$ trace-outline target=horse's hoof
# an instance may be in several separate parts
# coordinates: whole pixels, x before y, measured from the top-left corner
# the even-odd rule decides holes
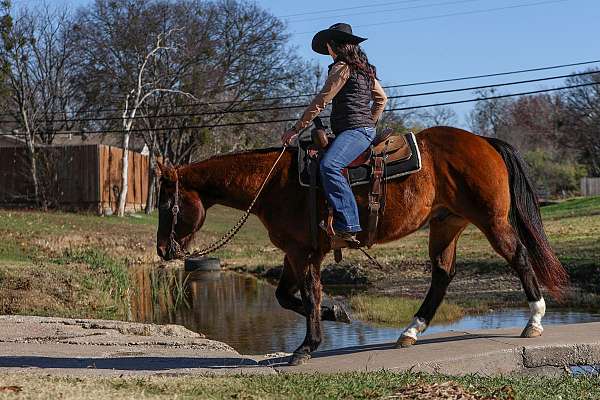
[[[310,360],[311,356],[309,353],[293,353],[288,364],[290,366],[298,366],[306,363]]]
[[[542,330],[531,325],[527,325],[523,331],[522,330],[521,337],[524,338],[531,338],[538,337],[542,336]]]
[[[333,305],[333,311],[336,323],[337,322],[346,323],[350,324],[352,322],[350,317],[346,311],[343,307],[336,304],[337,305]]]
[[[405,348],[410,347],[415,344],[417,340],[411,337],[402,335],[398,340],[396,343],[396,348]]]

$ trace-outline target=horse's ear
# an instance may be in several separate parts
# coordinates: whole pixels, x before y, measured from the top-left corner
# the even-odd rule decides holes
[[[177,176],[175,168],[167,161],[166,165],[157,161],[157,176],[166,181],[174,182],[177,180]]]
[[[154,166],[154,171],[153,171],[156,177],[160,179],[163,175],[164,166],[163,165],[161,162],[157,161],[155,168]]]

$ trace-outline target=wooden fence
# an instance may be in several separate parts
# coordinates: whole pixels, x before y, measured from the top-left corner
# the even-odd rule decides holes
[[[122,149],[103,145],[80,145],[76,146],[48,146],[39,148],[38,175],[42,192],[51,205],[65,209],[82,209],[105,213],[111,210],[116,211],[121,184]],[[0,205],[9,206],[33,206],[34,194],[27,153],[25,147],[0,147]],[[128,211],[139,211],[144,208],[147,197],[149,158],[143,155],[130,151],[129,158],[129,187],[126,206]]]
[[[596,196],[600,195],[600,178],[581,178],[581,192],[583,196]]]

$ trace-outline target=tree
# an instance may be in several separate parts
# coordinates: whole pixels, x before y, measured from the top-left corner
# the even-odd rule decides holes
[[[229,0],[210,2],[195,0],[96,0],[93,6],[79,11],[74,25],[80,62],[78,69],[81,102],[89,109],[101,110],[103,104],[127,104],[127,114],[121,106],[121,126],[116,125],[114,120],[88,122],[87,127],[93,130],[115,129],[132,132],[131,126],[148,128],[141,135],[151,152],[151,163],[158,154],[176,164],[221,152],[257,146],[273,140],[279,133],[271,127],[253,126],[252,132],[243,127],[199,130],[192,127],[225,123],[241,123],[273,118],[289,111],[243,112],[255,108],[263,108],[284,104],[286,100],[251,102],[245,100],[267,98],[293,92],[306,74],[305,63],[290,55],[283,23],[251,2]],[[155,91],[143,99],[132,116],[141,65],[144,65],[142,84],[144,94],[154,88],[170,89]],[[156,46],[156,38],[167,33],[170,47],[152,53],[151,60],[143,62]],[[149,194],[154,193],[154,180],[151,176]],[[106,116],[115,118],[114,112],[101,112]],[[175,90],[190,96],[173,96]]]
[[[498,132],[508,123],[504,120],[505,114],[505,110],[504,109],[507,103],[507,99],[495,99],[491,100],[486,100],[478,101],[475,105],[469,116],[469,124],[472,131],[481,135],[491,137],[498,137]],[[490,97],[498,95],[497,89],[490,89],[486,90],[481,90],[477,92],[478,96],[482,98]]]
[[[435,107],[427,108],[422,111],[417,113],[417,117],[423,125],[428,127],[435,126],[450,126],[455,125],[458,121],[457,115],[455,111],[451,108],[446,106],[437,106]]]
[[[72,107],[72,93],[73,89],[71,72],[72,50],[68,28],[70,24],[68,11],[64,10],[60,11],[51,9],[46,5],[36,10],[21,9],[13,19],[10,1],[4,1],[1,5],[3,12],[1,27],[1,58],[5,75],[4,86],[8,101],[4,105],[5,111],[13,116],[19,134],[24,137],[29,160],[29,173],[34,191],[34,202],[44,207],[48,204],[39,181],[38,161],[39,155],[37,148],[39,144],[51,144],[57,130],[69,129],[72,124],[68,122],[67,116]]]
[[[597,74],[574,76],[567,80],[568,85],[586,84],[595,83],[595,85],[586,86],[570,89],[565,92],[562,99],[565,107],[561,126],[564,139],[562,143],[577,151],[581,163],[587,166],[588,171],[591,176],[600,176],[600,69]],[[591,72],[598,70],[587,70]]]

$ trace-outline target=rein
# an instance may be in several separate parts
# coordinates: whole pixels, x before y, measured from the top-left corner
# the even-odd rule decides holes
[[[205,256],[216,251],[228,244],[245,224],[251,213],[251,211],[264,188],[268,182],[275,168],[281,159],[285,152],[287,145],[284,145],[283,148],[262,183],[254,198],[246,210],[244,214],[232,228],[224,235],[219,239],[206,247],[192,252],[192,253],[182,251],[180,246],[175,239],[175,228],[177,221],[177,215],[179,212],[178,200],[179,196],[179,184],[177,179],[176,181],[174,200],[174,204],[171,211],[173,215],[170,239],[172,248],[175,250],[176,254],[185,256],[184,258]]]

